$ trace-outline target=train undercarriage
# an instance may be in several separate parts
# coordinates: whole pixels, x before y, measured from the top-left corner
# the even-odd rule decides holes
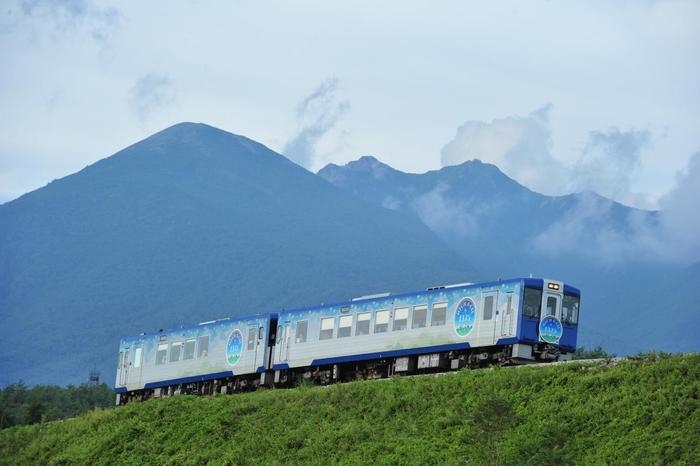
[[[139,390],[117,394],[117,404],[122,405],[134,401],[143,401],[153,398],[176,396],[184,394],[191,395],[203,395],[224,394],[257,390],[261,387],[270,388],[290,388],[305,384],[326,385],[353,381],[379,379],[391,377],[426,374],[454,371],[466,368],[474,369],[497,365],[503,366],[542,363],[571,359],[571,353],[562,354],[556,346],[541,343],[533,345],[512,345],[496,347],[487,347],[407,356],[376,359],[318,366],[269,371],[259,374],[252,374]]]

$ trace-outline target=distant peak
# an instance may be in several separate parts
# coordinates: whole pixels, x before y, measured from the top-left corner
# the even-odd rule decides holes
[[[396,171],[396,170],[380,161],[374,156],[367,155],[359,158],[357,160],[351,161],[341,166],[331,163],[327,165],[318,172],[319,175],[331,182],[338,182],[350,173],[365,173],[369,174],[376,179],[382,179],[388,174]]]
[[[389,166],[383,163],[373,156],[368,155],[360,157],[358,160],[348,162],[345,166],[351,169],[361,170],[374,169],[378,167],[387,167]]]

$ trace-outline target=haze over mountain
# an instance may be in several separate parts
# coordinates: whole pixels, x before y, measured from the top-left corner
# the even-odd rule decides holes
[[[624,353],[632,353],[653,348],[671,351],[700,349],[700,344],[696,336],[700,328],[700,288],[693,284],[700,282],[700,266],[686,268],[662,262],[649,251],[639,233],[653,235],[659,223],[659,213],[631,208],[590,192],[558,196],[546,196],[529,190],[504,174],[496,166],[475,160],[421,174],[404,173],[368,156],[341,166],[330,164],[319,171],[319,175],[357,197],[370,203],[415,216],[437,233],[445,242],[459,251],[485,276],[525,276],[529,274],[558,278],[579,286],[583,291],[580,343],[587,345],[601,344],[607,349]]]
[[[106,381],[112,383],[119,337],[211,319],[349,298],[364,293],[418,289],[434,284],[465,281],[476,275],[466,260],[453,253],[429,229],[411,216],[370,205],[352,196],[252,140],[202,124],[182,123],[160,132],[78,172],[0,206],[0,338],[4,344],[0,362],[0,386],[21,379],[29,383],[74,383],[83,381],[95,363]]]

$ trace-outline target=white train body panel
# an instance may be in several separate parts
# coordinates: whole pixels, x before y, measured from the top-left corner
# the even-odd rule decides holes
[[[268,351],[267,344],[271,320],[271,315],[260,315],[247,318],[228,319],[121,339],[120,350],[116,381],[117,393],[207,380],[261,372],[267,369]]]
[[[515,337],[517,330],[517,314],[521,292],[521,282],[495,282],[486,286],[473,285],[356,301],[330,306],[323,306],[279,313],[277,340],[273,360],[273,369],[284,369],[346,362],[357,359],[372,359],[459,349],[492,346]],[[326,337],[329,333],[327,328],[332,317],[332,338],[321,339],[321,324],[325,319]],[[349,336],[342,336],[341,326],[351,320]],[[368,313],[370,318],[368,333],[364,334],[365,327],[358,331]],[[299,326],[307,325],[305,342]],[[388,311],[387,330],[382,329]],[[446,306],[443,320],[441,306]],[[405,329],[403,319],[406,313]]]

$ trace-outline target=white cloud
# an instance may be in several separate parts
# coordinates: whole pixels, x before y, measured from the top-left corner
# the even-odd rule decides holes
[[[455,137],[442,150],[442,166],[458,164],[476,158],[496,165],[506,174],[528,188],[547,195],[559,195],[573,192],[592,191],[625,204],[648,209],[650,204],[646,197],[631,190],[631,179],[642,165],[641,154],[650,145],[651,135],[647,130],[623,130],[613,127],[603,131],[590,131],[586,143],[573,162],[561,162],[562,157],[555,157],[551,150],[551,132],[549,124],[549,115],[553,106],[546,105],[524,117],[514,116],[494,120],[490,122],[470,121],[460,126]]]
[[[93,40],[100,43],[106,42],[118,27],[121,17],[121,13],[117,8],[97,6],[92,0],[21,0],[17,6],[20,14],[10,28],[16,27],[23,21],[31,20],[42,21],[52,25],[54,33],[70,34],[84,28]]]
[[[686,169],[678,174],[676,186],[660,199],[661,210],[653,216],[645,211],[638,210],[632,211],[625,217],[620,217],[620,212],[612,201],[590,192],[578,194],[575,206],[558,221],[533,239],[533,245],[542,253],[554,256],[572,250],[600,263],[609,264],[626,261],[678,263],[688,265],[700,261],[700,218],[698,204],[700,197],[700,151],[692,156]]]
[[[651,136],[648,130],[634,130],[622,131],[617,128],[611,128],[605,131],[591,131],[587,142],[580,157],[570,169],[567,191],[576,192],[588,190],[629,205],[634,205],[640,207],[648,207],[648,202],[641,194],[631,192],[631,177],[641,168],[641,152],[650,145]]]
[[[147,119],[151,113],[157,110],[170,105],[175,101],[176,93],[172,80],[167,76],[155,73],[148,73],[139,78],[132,87],[129,93],[129,103],[133,112],[143,120]]]
[[[412,208],[423,222],[432,230],[441,235],[466,238],[477,234],[477,215],[470,214],[468,209],[457,200],[447,196],[451,186],[445,182],[437,184],[434,189],[412,199]]]
[[[682,262],[691,263],[700,261],[700,193],[700,150],[690,158],[687,169],[678,174],[676,186],[660,199],[660,217],[662,232],[661,244],[659,249],[672,259]]]
[[[549,116],[552,106],[548,104],[524,117],[514,116],[494,120],[490,122],[476,121],[467,121],[458,128],[456,136],[442,150],[441,160],[443,165],[455,165],[471,159],[479,159],[496,165],[507,174],[529,188],[545,194],[559,194],[565,184],[563,166],[551,155],[551,139],[549,125]]]
[[[340,100],[337,94],[339,82],[338,78],[328,78],[322,82],[318,88],[302,100],[297,109],[297,117],[302,126],[298,133],[286,144],[283,150],[283,154],[298,164],[311,169],[318,156],[317,151],[317,146],[320,141],[338,122],[351,106],[347,100]]]

